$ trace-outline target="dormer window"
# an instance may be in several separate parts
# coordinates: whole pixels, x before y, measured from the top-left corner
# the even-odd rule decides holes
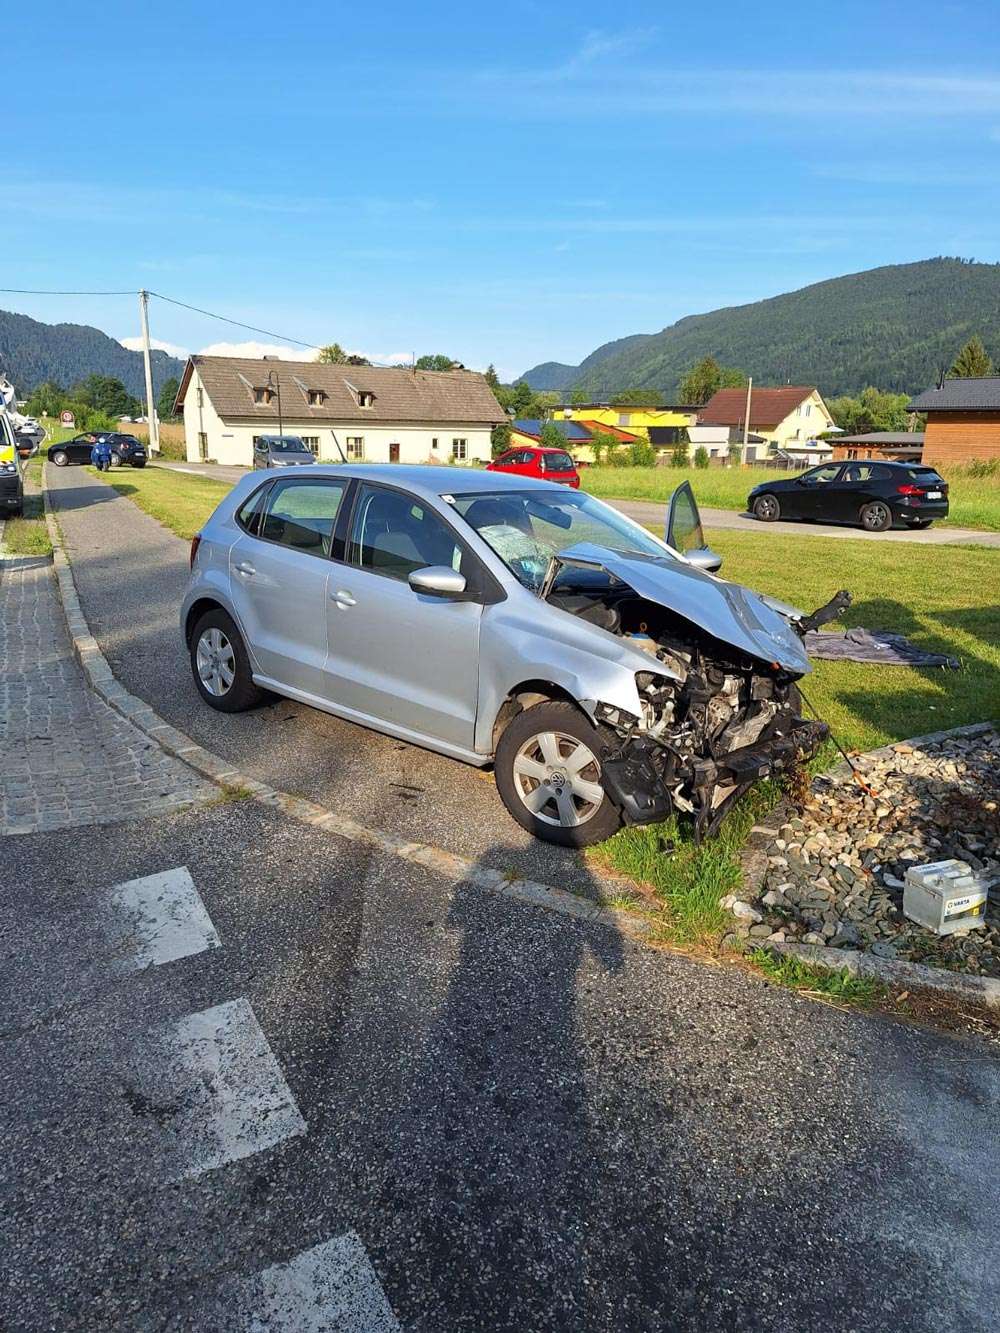
[[[269,405],[273,400],[274,392],[269,386],[255,386],[253,389],[254,404]]]
[[[309,389],[307,392],[307,399],[309,407],[321,407],[324,403],[327,395],[322,389]]]
[[[358,404],[360,408],[372,408],[374,403],[374,393],[370,391],[358,390]]]

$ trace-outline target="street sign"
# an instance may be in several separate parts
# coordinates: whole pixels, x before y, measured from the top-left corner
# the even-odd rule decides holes
[[[72,428],[75,426],[75,417],[73,412],[65,410],[60,415],[60,422],[63,427]]]

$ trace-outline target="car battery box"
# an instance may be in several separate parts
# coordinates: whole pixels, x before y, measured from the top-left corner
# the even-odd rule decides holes
[[[953,859],[907,868],[904,881],[903,912],[906,917],[939,935],[945,935],[984,926],[989,883],[984,877],[976,875],[967,863]]]

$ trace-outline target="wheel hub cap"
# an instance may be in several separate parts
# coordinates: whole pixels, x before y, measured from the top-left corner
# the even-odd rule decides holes
[[[545,732],[530,738],[516,754],[513,767],[514,786],[526,809],[543,822],[566,827],[574,827],[591,819],[601,807],[605,797],[600,781],[600,764],[586,743],[565,733]]]

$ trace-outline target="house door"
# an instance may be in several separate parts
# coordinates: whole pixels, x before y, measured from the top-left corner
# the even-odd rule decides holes
[[[390,463],[398,463],[400,460],[400,444],[397,442],[393,442],[389,444],[389,459]]]

